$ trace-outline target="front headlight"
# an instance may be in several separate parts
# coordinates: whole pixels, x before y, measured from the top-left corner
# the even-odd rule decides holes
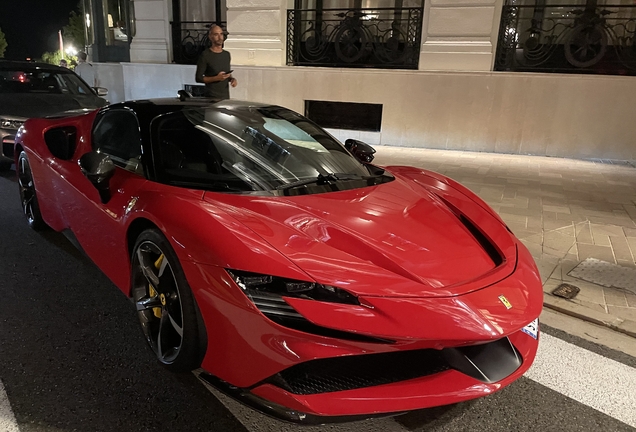
[[[226,269],[237,285],[251,298],[263,296],[282,298],[284,296],[327,302],[359,305],[357,297],[340,288],[317,283],[290,279],[236,270]]]
[[[259,310],[263,314],[269,319],[282,326],[306,333],[332,338],[369,343],[393,343],[394,341],[336,329],[324,327],[314,324],[306,319],[287,303],[283,297],[291,297],[326,302],[356,305],[360,304],[357,297],[340,288],[320,284],[313,282],[302,281],[236,270],[225,269],[233,280],[243,291]]]
[[[0,128],[10,130],[15,130],[17,131],[24,122],[24,121],[19,120],[15,120],[0,118]]]

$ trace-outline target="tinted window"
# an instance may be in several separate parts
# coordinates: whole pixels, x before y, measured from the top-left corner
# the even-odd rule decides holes
[[[188,109],[157,118],[153,123],[153,135],[156,167],[160,182],[217,191],[286,193],[293,194],[325,192],[361,187],[383,181],[387,178],[377,179],[377,172],[362,164],[350,155],[343,146],[322,129],[301,115],[280,107],[225,107],[217,105],[211,108]],[[376,177],[370,182],[369,176]]]
[[[100,114],[97,119],[93,130],[92,141],[93,150],[109,155],[115,164],[119,166],[134,172],[143,173],[141,165],[141,139],[138,121],[136,117],[132,112],[125,110],[110,110]]]
[[[32,70],[14,69],[0,69],[0,93],[28,93],[51,94],[86,95],[93,95],[92,90],[76,75],[70,71],[62,72],[49,71],[37,69]]]

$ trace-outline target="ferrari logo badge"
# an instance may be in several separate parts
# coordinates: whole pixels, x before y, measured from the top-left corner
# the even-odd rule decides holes
[[[498,298],[506,308],[507,309],[511,309],[512,307],[512,305],[504,295],[500,295]]]

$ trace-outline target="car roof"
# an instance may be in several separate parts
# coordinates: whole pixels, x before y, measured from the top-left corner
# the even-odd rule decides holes
[[[265,107],[272,107],[272,104],[253,102],[238,100],[220,99],[200,97],[193,97],[182,100],[177,97],[173,98],[162,98],[138,100],[127,101],[109,105],[106,109],[127,108],[131,109],[139,114],[143,113],[153,117],[157,115],[178,111],[189,108],[224,109],[243,108],[252,107],[256,108]]]
[[[62,72],[60,73],[70,72],[69,69],[47,63],[39,62],[26,61],[10,60],[6,60],[2,59],[4,60],[0,60],[0,70],[18,69],[25,70],[45,70],[53,72]]]

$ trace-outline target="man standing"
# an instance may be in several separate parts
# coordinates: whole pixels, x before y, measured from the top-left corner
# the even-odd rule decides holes
[[[223,50],[224,36],[223,29],[217,25],[212,25],[209,32],[208,36],[211,42],[211,47],[203,52],[198,60],[195,78],[196,82],[205,83],[205,96],[221,99],[229,99],[229,85],[236,88],[237,80],[231,76],[230,61],[231,61],[230,52]]]
[[[80,76],[90,87],[96,87],[95,78],[95,74],[94,69],[92,64],[86,61],[87,59],[87,54],[84,52],[78,52],[78,63],[74,70],[76,74]]]

